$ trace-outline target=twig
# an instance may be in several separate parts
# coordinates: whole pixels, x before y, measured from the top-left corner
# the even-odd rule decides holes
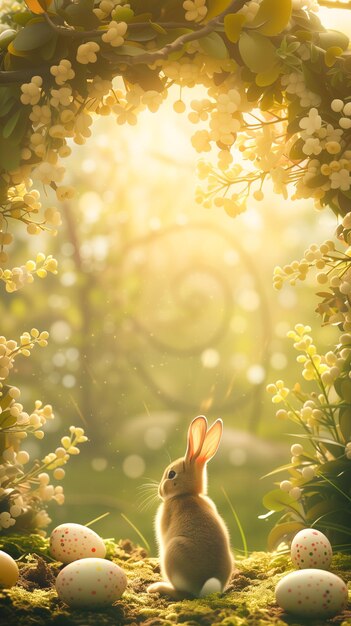
[[[37,76],[45,77],[50,75],[50,71],[48,65],[43,65],[35,67],[18,70],[0,70],[0,84],[2,85],[16,83],[23,83],[30,79],[34,76],[39,75]]]
[[[49,26],[59,35],[71,38],[83,39],[87,37],[99,37],[106,31],[97,29],[88,31],[82,30],[76,30],[72,27],[68,27],[55,24],[47,13],[43,13],[44,17]],[[189,28],[189,22],[157,22],[158,25],[164,28]],[[152,24],[149,20],[148,22],[142,22],[128,23],[128,30],[135,30],[152,26]],[[195,24],[195,27],[200,28],[199,24]]]
[[[170,54],[179,50],[187,43],[197,40],[206,36],[212,32],[220,24],[222,19],[229,13],[233,12],[234,8],[239,9],[244,5],[246,0],[233,0],[227,8],[227,9],[215,18],[209,21],[206,26],[203,27],[196,31],[182,35],[169,44],[168,44],[158,51],[150,52],[136,56],[124,56],[116,57],[116,62],[132,65],[142,64],[144,63],[149,65],[161,59],[167,58]]]
[[[221,22],[224,17],[235,9],[238,10],[245,4],[246,0],[233,0],[225,11],[210,21],[204,26],[190,33],[184,34],[165,46],[161,49],[154,52],[148,52],[137,56],[121,55],[115,59],[116,63],[130,65],[147,64],[151,64],[158,60],[166,58],[170,54],[179,50],[187,43],[204,37],[212,32]],[[49,75],[49,68],[46,66],[39,66],[39,67],[20,70],[0,71],[0,84],[22,83],[36,75],[43,76]],[[83,38],[101,35],[106,31],[99,30],[89,31],[77,31],[58,26],[51,20],[47,13],[43,13],[48,24],[60,35]],[[174,25],[175,23],[166,23]]]

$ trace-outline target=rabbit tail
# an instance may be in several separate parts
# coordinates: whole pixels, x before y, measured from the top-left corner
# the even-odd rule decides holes
[[[222,584],[219,579],[215,578],[209,578],[204,584],[199,594],[199,597],[202,598],[208,595],[215,593],[222,592]]]

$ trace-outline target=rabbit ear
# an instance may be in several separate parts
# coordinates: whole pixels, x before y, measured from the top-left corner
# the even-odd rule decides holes
[[[188,431],[187,444],[187,448],[185,458],[185,462],[190,462],[196,460],[201,452],[203,444],[205,440],[207,429],[207,419],[203,416],[199,416],[192,420]]]
[[[214,456],[218,449],[222,434],[223,428],[223,423],[221,419],[217,419],[207,432],[204,442],[202,446],[201,453],[198,458],[198,462],[205,463],[209,461]]]

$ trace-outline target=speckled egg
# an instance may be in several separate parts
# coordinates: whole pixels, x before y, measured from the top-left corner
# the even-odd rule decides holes
[[[329,568],[332,558],[332,548],[330,543],[326,536],[319,531],[312,528],[307,528],[298,532],[293,539],[291,546],[291,559],[293,564],[299,569],[314,568],[327,570]]]
[[[275,590],[276,600],[277,604],[287,612],[297,615],[307,617],[329,617],[338,613],[347,605],[348,597],[347,587],[343,580],[334,574],[318,569],[305,569],[290,573],[283,577],[277,585]]]
[[[5,552],[0,550],[0,588],[9,588],[13,586],[17,583],[19,576],[19,572],[18,567],[16,562],[10,555]]]
[[[79,559],[83,559],[91,557],[104,558],[106,554],[106,548],[102,539],[93,531],[89,528],[80,524],[70,523],[66,523],[56,527],[52,532],[50,538],[50,553],[52,557],[65,564],[70,563]]]
[[[126,587],[127,579],[125,572],[116,564],[107,560],[96,558],[86,558],[71,563],[62,569],[56,580],[56,588],[59,598],[69,606],[83,608],[90,608],[108,606],[121,597]]]

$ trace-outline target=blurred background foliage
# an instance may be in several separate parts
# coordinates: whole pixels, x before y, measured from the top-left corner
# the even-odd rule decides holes
[[[60,273],[12,295],[1,292],[0,309],[3,335],[14,337],[34,327],[51,332],[48,348],[33,355],[30,361],[18,359],[10,381],[21,387],[23,404],[39,398],[54,406],[56,419],[48,424],[47,450],[67,425],[82,422],[90,441],[71,465],[64,483],[66,503],[49,509],[54,525],[66,521],[85,523],[103,513],[111,513],[93,527],[103,536],[138,538],[121,514],[126,515],[150,541],[154,555],[153,520],[156,504],[146,509],[137,488],[150,479],[159,479],[168,461],[184,453],[187,424],[196,414],[205,413],[210,421],[221,415],[226,425],[219,455],[209,466],[209,491],[228,524],[234,548],[241,549],[239,532],[221,488],[226,490],[244,527],[250,549],[265,548],[269,522],[257,519],[264,512],[262,498],[273,478],[259,479],[274,466],[286,462],[291,443],[285,422],[278,422],[270,399],[265,392],[266,383],[282,377],[291,387],[301,374],[286,332],[298,322],[312,325],[317,345],[323,349],[336,340],[332,327],[319,327],[313,277],[295,288],[286,285],[280,293],[272,290],[272,269],[302,255],[306,247],[332,237],[337,222],[330,212],[317,213],[309,202],[286,201],[270,193],[261,204],[253,200],[247,212],[232,220],[221,211],[206,211],[194,203],[196,157],[189,143],[190,124],[167,104],[156,115],[142,113],[137,127],[117,127],[114,119],[98,119],[88,144],[74,148],[67,181],[77,189],[77,198],[61,206],[63,224],[56,240],[45,236],[30,238],[19,230],[13,255],[18,264],[42,251],[57,257]],[[36,441],[27,442],[31,455],[42,454]],[[55,202],[48,196],[48,207]]]

